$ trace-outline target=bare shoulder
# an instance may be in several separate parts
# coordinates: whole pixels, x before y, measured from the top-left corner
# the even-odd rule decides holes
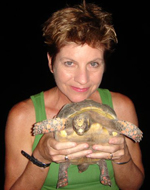
[[[8,118],[11,119],[23,120],[28,120],[29,118],[27,117],[34,113],[34,107],[31,99],[27,99],[27,100],[22,101],[13,106],[10,111],[8,115]]]
[[[13,106],[11,110],[9,112],[7,121],[6,126],[6,132],[14,134],[14,133],[18,135],[18,133],[22,133],[21,132],[25,134],[26,131],[30,131],[29,130],[32,126],[32,125],[35,121],[35,116],[34,107],[31,99],[27,99],[27,100],[20,102]]]
[[[11,115],[12,114],[16,114],[21,113],[19,115],[23,113],[21,112],[26,113],[32,108],[33,108],[33,105],[31,99],[27,99],[27,100],[22,101],[13,106],[9,113]]]
[[[132,100],[128,97],[125,95],[119,93],[113,92],[111,92],[112,98],[114,109],[119,119],[121,119],[129,121],[137,125],[138,123],[137,116],[134,104]]]

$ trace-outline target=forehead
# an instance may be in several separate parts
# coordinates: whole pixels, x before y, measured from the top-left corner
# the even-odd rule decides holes
[[[58,56],[66,57],[75,58],[81,57],[94,58],[103,58],[104,50],[104,48],[102,46],[98,47],[92,47],[87,44],[81,45],[79,45],[75,43],[70,43],[60,48],[60,51],[58,52]]]

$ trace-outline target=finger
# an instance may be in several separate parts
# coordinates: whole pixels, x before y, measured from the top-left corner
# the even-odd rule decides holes
[[[73,146],[68,145],[70,144],[69,142],[61,143],[60,143],[55,140],[52,140],[50,144],[52,145],[49,148],[49,153],[51,156],[53,161],[63,160],[62,159],[60,156],[58,159],[58,155],[63,155],[63,156],[71,154],[78,152],[80,152],[86,149],[87,150],[89,146],[87,143],[77,144],[79,145]],[[65,144],[65,148],[64,148],[64,144]],[[59,149],[59,144],[60,146],[60,147]],[[61,149],[62,148],[63,148],[65,149]],[[54,146],[53,144],[54,142]],[[57,143],[57,146],[56,144]]]
[[[86,149],[86,151],[89,146],[87,143],[83,143],[83,144],[76,145],[75,147],[67,148],[58,150],[57,153],[58,154],[63,155],[67,155],[82,151]]]
[[[125,138],[122,134],[121,136],[117,137],[119,136],[115,137],[113,137],[109,140],[109,144],[117,144],[115,145],[119,144],[117,145],[122,144],[124,144],[125,140]]]
[[[52,161],[55,162],[59,163],[62,162],[67,162],[65,161],[76,159],[85,157],[87,155],[92,153],[92,150],[84,150],[82,151],[76,152],[71,154],[61,155],[55,155],[51,156]],[[67,159],[64,158],[67,156]]]
[[[114,160],[119,159],[124,155],[124,151],[122,150],[119,151],[114,153],[111,153],[103,152],[93,153],[88,155],[85,157],[92,158],[99,159]]]
[[[50,139],[49,140],[49,146],[53,148],[54,149],[58,150],[72,148],[76,146],[78,144],[74,142],[59,142],[52,138]]]
[[[97,153],[92,153],[87,155],[86,157],[90,158],[101,159],[110,159],[111,157],[110,158],[110,153],[103,152],[99,152]]]
[[[98,152],[113,153],[119,150],[124,148],[124,145],[122,144],[120,145],[93,145],[92,149],[93,147],[93,149],[98,151]]]
[[[68,155],[67,155],[69,160],[80,158],[86,157],[88,155],[92,153],[92,150],[81,150],[83,151],[73,153]]]

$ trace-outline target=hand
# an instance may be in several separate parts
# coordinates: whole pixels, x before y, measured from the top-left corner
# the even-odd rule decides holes
[[[111,138],[109,141],[108,145],[93,145],[93,147],[92,148],[97,151],[98,151],[98,152],[87,155],[87,157],[94,158],[109,159],[118,161],[125,160],[130,157],[129,151],[126,143],[125,137],[122,135],[120,136]]]
[[[92,150],[88,150],[89,145],[86,143],[78,144],[74,142],[59,142],[54,139],[51,133],[48,134],[44,134],[39,143],[36,149],[33,154],[34,154],[34,157],[45,163],[54,162],[58,163],[66,161],[65,160],[65,156],[67,155],[68,159],[72,159],[84,157],[92,153]]]

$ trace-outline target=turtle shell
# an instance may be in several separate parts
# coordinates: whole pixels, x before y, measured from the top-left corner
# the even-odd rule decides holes
[[[83,143],[85,142],[89,144],[91,150],[92,149],[92,145],[96,144],[107,145],[109,141],[109,139],[115,136],[124,135],[130,138],[136,142],[140,142],[142,138],[142,131],[138,127],[131,123],[127,121],[118,120],[115,112],[112,108],[107,105],[102,104],[91,100],[85,100],[81,102],[66,104],[60,111],[56,117],[52,119],[42,121],[35,124],[33,130],[34,135],[43,133],[54,132],[55,139],[61,142],[73,141],[79,143]],[[87,158],[86,157],[79,160],[71,160],[71,163],[79,164],[80,163],[93,163],[98,160]]]
[[[64,130],[58,131],[55,132],[55,139],[62,142],[69,141],[73,141],[79,143],[87,142],[90,146],[89,149],[91,149],[93,144],[108,144],[109,139],[113,136],[119,135],[119,131],[117,131],[116,126],[115,128],[116,123],[111,121],[113,121],[117,120],[117,118],[116,114],[113,109],[106,105],[102,104],[99,103],[92,100],[84,100],[84,101],[77,103],[71,103],[64,106],[59,113],[58,112],[57,118],[67,118],[66,126]],[[80,115],[81,115],[83,119],[87,114],[88,119],[89,117],[89,129],[82,134],[83,135],[78,135],[75,131],[73,127],[73,122],[76,118],[76,117]],[[99,160],[97,159],[93,159],[84,157],[77,160],[70,160],[71,163],[76,164],[87,163],[91,164],[95,163]]]
[[[105,117],[112,119],[116,119],[117,117],[115,111],[110,107],[108,105],[102,104],[99,103],[89,99],[90,100],[85,100],[81,102],[66,104],[60,111],[57,116],[58,119],[58,117],[61,118],[73,118],[76,114],[80,114],[88,111],[92,111],[91,110],[100,114],[104,116]]]
[[[63,142],[72,141],[79,143],[83,143],[85,142],[89,144],[89,149],[92,149],[92,145],[97,144],[108,145],[109,139],[115,136],[124,135],[130,138],[136,142],[140,142],[142,138],[142,131],[138,127],[131,123],[127,121],[118,120],[115,111],[107,105],[101,104],[92,100],[85,100],[78,103],[72,103],[68,104],[63,107],[55,118],[42,121],[34,124],[33,133],[35,135],[45,133],[53,132],[56,140]],[[100,168],[101,172],[100,179],[101,183],[107,185],[111,186],[111,181],[108,172],[107,165],[104,159],[97,159],[84,157],[82,158],[74,159],[60,164],[58,181],[57,188],[66,186],[68,183],[67,170],[70,164],[74,164],[78,166],[79,173],[86,170],[90,164],[98,164]],[[96,150],[92,150],[93,152],[97,152]]]

